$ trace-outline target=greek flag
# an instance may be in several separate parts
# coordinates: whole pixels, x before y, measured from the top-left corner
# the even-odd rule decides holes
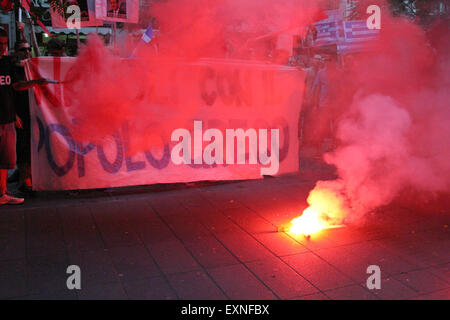
[[[367,28],[366,21],[364,20],[343,21],[338,15],[330,15],[330,18],[316,22],[314,25],[317,31],[317,36],[313,46],[319,47],[323,46],[336,45],[338,52],[344,54],[352,52],[360,52],[366,49],[368,44],[373,41],[376,40],[379,34],[379,30],[371,30]]]
[[[313,23],[317,31],[317,35],[313,45],[318,47],[323,46],[333,45],[337,44],[339,37],[342,37],[343,35],[340,27],[342,22],[340,17],[341,15],[339,10],[328,10],[324,12],[327,14],[328,18]]]
[[[315,41],[314,44],[316,46],[325,46],[335,44],[337,43],[337,24],[334,20],[329,22],[324,22],[316,23],[314,24],[316,28],[317,32],[317,36]]]
[[[367,28],[366,21],[364,20],[355,20],[351,21],[344,21],[343,24],[344,38],[338,43],[340,53],[358,52],[364,50],[368,43],[377,39],[379,34],[379,30],[375,29],[372,30]]]

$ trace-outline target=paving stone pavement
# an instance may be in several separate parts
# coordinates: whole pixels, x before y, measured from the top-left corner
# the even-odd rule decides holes
[[[83,191],[78,194],[56,193],[41,193],[21,206],[5,206],[0,208],[0,299],[290,299],[450,299],[450,258],[449,211],[426,211],[391,205],[368,217],[363,224],[325,231],[309,239],[276,231],[306,208],[305,200],[318,177],[298,173],[274,178],[228,183],[192,184],[188,186],[126,188],[120,191]],[[78,265],[81,271],[81,290],[69,290],[66,285],[68,265]],[[381,272],[381,289],[369,290],[366,286],[368,265],[379,265]]]

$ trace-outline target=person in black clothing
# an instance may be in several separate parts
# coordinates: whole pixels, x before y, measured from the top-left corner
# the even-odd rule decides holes
[[[28,90],[14,91],[14,104],[16,113],[20,121],[17,133],[17,143],[16,143],[19,190],[24,193],[30,193],[32,185],[31,180],[31,149],[30,142],[31,136],[29,99]],[[25,81],[25,71],[21,62],[31,57],[31,48],[29,43],[24,40],[18,40],[15,45],[15,66],[14,64],[15,78],[18,81]]]
[[[16,116],[14,108],[14,98],[13,83],[15,82],[12,58],[5,56],[8,43],[8,34],[2,29],[0,29],[0,205],[9,204],[20,204],[24,202],[24,198],[19,198],[12,196],[7,193],[7,177],[9,169],[14,169],[16,160],[16,132],[14,124],[16,121]]]
[[[8,43],[8,34],[4,30],[0,28],[0,205],[9,204],[20,204],[24,202],[24,199],[15,197],[7,193],[7,180],[8,170],[14,169],[16,162],[16,136],[15,123],[19,129],[22,125],[20,119],[17,117],[14,105],[14,90],[25,90],[35,85],[42,85],[48,83],[46,79],[39,79],[27,81],[16,79],[14,67],[14,63],[11,57],[5,55]]]
[[[64,41],[62,39],[56,38],[52,38],[48,41],[47,46],[47,55],[52,56],[56,56],[58,57],[65,56],[65,49],[66,45]]]

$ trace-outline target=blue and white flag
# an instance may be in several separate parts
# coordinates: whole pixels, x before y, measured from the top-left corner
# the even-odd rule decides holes
[[[313,23],[317,31],[317,36],[314,42],[315,47],[327,46],[332,45],[336,45],[339,53],[359,52],[364,50],[370,42],[376,40],[379,34],[379,30],[369,30],[364,20],[343,21],[341,16],[338,11],[332,10],[327,11],[329,18]]]
[[[154,35],[152,27],[152,23],[151,22],[142,36],[140,40],[146,43],[149,43],[154,37]]]
[[[314,25],[317,31],[317,35],[314,42],[314,46],[326,46],[330,45],[337,44],[338,40],[340,28],[340,23],[342,19],[340,18],[340,14],[339,10],[327,10],[326,13],[329,18],[315,22]]]
[[[137,51],[143,46],[151,42],[155,36],[153,31],[152,24],[151,22],[143,34],[137,45],[130,56],[128,57],[130,58],[134,58],[136,54]]]
[[[339,41],[339,50],[341,53],[358,52],[364,50],[368,43],[374,41],[378,38],[379,30],[375,29],[372,30],[368,28],[365,20],[355,20],[351,21],[344,21],[343,24],[344,36],[343,41]]]

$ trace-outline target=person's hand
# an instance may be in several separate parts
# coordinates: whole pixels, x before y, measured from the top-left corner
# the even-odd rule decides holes
[[[20,118],[16,115],[16,123],[15,123],[17,128],[22,129],[23,129],[23,124]]]
[[[25,24],[22,22],[17,22],[17,27],[20,32],[24,32]]]

